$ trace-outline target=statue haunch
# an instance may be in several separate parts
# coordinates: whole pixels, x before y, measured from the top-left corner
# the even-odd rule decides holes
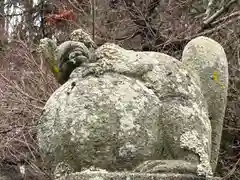
[[[75,171],[80,171],[80,177],[90,176],[81,172],[91,167],[108,171],[125,171],[133,173],[149,173],[153,174],[166,173],[189,174],[207,177],[212,177],[216,167],[221,139],[223,121],[226,103],[228,83],[228,67],[225,53],[222,47],[216,42],[206,37],[198,37],[189,42],[184,49],[181,62],[163,53],[153,52],[138,52],[124,49],[115,44],[107,43],[100,47],[96,48],[91,39],[84,34],[87,39],[87,46],[82,38],[77,37],[82,30],[75,30],[73,41],[66,41],[57,48],[57,58],[59,62],[59,67],[64,76],[60,82],[64,83],[50,98],[44,108],[38,129],[38,135],[39,145],[48,158],[53,161],[52,167],[62,162],[69,164]],[[212,77],[217,74],[218,81]]]

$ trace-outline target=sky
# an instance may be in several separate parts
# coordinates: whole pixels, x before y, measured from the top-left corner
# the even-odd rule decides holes
[[[22,18],[22,16],[20,15],[18,16],[14,16],[10,18],[11,17],[7,18],[6,17],[5,27],[6,31],[8,28],[8,35],[11,35],[13,31],[13,27],[21,22]],[[20,14],[24,11],[23,7],[20,6],[19,3],[16,3],[16,5],[12,5],[9,9],[9,7],[4,7],[4,13],[8,15],[16,14]],[[34,5],[38,3],[39,0],[33,0]],[[8,0],[4,0],[4,4],[6,4],[10,1]],[[36,25],[40,23],[38,22],[36,22]]]

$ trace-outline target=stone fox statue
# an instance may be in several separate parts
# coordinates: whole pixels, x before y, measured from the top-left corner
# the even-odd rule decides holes
[[[81,30],[77,30],[79,31],[74,31],[71,35],[71,41],[67,41],[63,43],[57,47],[56,43],[52,40],[48,38],[41,39],[40,42],[39,49],[49,65],[58,82],[58,83],[63,84],[69,79],[69,77],[73,70],[80,66],[84,66],[85,63],[89,63],[93,61],[95,61],[94,52],[92,52],[96,47],[95,43],[93,42],[88,34]]]
[[[223,121],[227,99],[228,77],[228,64],[224,50],[221,45],[209,38],[201,36],[190,41],[184,48],[181,61],[162,53],[154,52],[142,52],[127,50],[115,44],[107,43],[97,48],[89,36],[81,30],[75,30],[71,37],[71,41],[67,41],[56,48],[56,60],[61,73],[59,81],[63,85],[55,91],[46,104],[38,126],[38,135],[39,145],[48,158],[53,160],[52,166],[62,162],[69,164],[76,171],[81,171],[92,166],[109,172],[124,171],[135,173],[148,173],[152,174],[167,173],[190,174],[207,177],[212,177],[217,163],[222,132]],[[91,176],[83,173],[80,177]]]

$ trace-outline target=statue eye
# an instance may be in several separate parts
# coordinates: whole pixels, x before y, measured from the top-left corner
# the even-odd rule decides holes
[[[76,64],[76,62],[74,58],[72,60],[71,58],[68,62],[67,60],[67,64]]]
[[[80,51],[75,51],[69,54],[69,59],[75,58],[82,55],[82,52]]]

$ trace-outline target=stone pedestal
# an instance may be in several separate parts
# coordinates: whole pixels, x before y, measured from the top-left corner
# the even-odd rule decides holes
[[[165,173],[158,173],[154,174],[150,173],[138,173],[118,172],[111,172],[113,173],[107,172],[102,172],[94,171],[96,172],[90,171],[86,171],[82,172],[72,173],[64,176],[56,180],[206,180],[206,178],[194,176],[195,175],[185,174]],[[210,180],[221,180],[221,178],[213,177],[215,178],[207,179]]]

